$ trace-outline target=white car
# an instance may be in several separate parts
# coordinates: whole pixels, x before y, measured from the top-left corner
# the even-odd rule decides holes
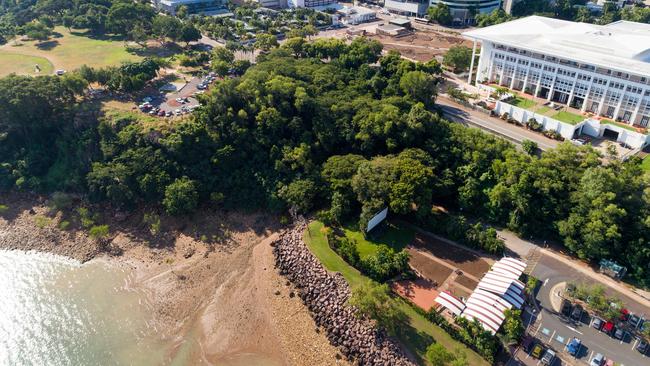
[[[61,76],[65,74],[66,72],[65,70],[61,69],[57,70],[55,72],[56,75]]]
[[[590,362],[590,366],[600,366],[603,364],[604,360],[604,356],[600,353],[598,353],[592,358]]]

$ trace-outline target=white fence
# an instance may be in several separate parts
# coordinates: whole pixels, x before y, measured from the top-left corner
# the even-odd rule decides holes
[[[500,116],[508,112],[509,117],[521,123],[527,123],[532,118],[542,125],[542,130],[551,130],[556,132],[566,139],[572,139],[576,130],[581,127],[582,122],[578,124],[573,125],[548,117],[544,115],[527,110],[498,100],[494,110],[496,114]]]

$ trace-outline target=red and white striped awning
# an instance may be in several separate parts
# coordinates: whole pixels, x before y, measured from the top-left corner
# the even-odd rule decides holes
[[[439,293],[439,294],[434,301],[439,304],[446,308],[456,315],[460,315],[465,308],[465,304],[458,298],[453,295],[447,291],[444,291]]]
[[[526,268],[526,264],[519,260],[512,258],[508,257],[504,257],[492,266],[491,270],[502,274],[512,279],[518,279]]]
[[[513,308],[520,309],[524,303],[524,293],[525,285],[518,280],[527,265],[523,262],[512,258],[503,258],[494,264],[491,270],[482,278],[474,292],[467,300],[465,309],[461,315],[469,320],[475,319],[481,323],[484,328],[493,334],[497,332],[505,318],[505,310]]]

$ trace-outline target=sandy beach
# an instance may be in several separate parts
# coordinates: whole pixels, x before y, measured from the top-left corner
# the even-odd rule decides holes
[[[161,218],[161,232],[154,235],[142,221],[142,212],[126,213],[103,211],[101,222],[110,225],[110,237],[101,243],[88,237],[85,231],[74,227],[60,231],[58,223],[67,218],[65,214],[51,212],[45,199],[32,196],[0,196],[0,202],[9,208],[0,215],[0,248],[42,251],[72,257],[83,262],[100,258],[116,265],[131,267],[135,275],[133,286],[146,293],[148,305],[153,313],[159,338],[169,344],[168,358],[180,364],[195,365],[346,365],[335,347],[330,345],[324,333],[316,329],[315,323],[287,280],[275,271],[271,244],[281,229],[275,218],[261,213],[251,214],[212,211],[196,213],[193,217],[180,219]]]

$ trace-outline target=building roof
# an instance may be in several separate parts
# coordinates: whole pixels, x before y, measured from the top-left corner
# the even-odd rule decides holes
[[[410,25],[411,21],[409,19],[405,18],[392,18],[394,19],[390,19],[389,23],[401,26],[406,26]]]
[[[461,316],[471,320],[477,319],[486,330],[494,334],[498,331],[505,318],[505,310],[513,308],[519,309],[523,306],[524,300],[524,290],[525,286],[522,282],[518,280],[526,266],[525,262],[509,257],[504,257],[495,263],[490,271],[486,273],[468,299],[462,312]]]
[[[626,21],[620,21],[604,25],[599,25],[575,22],[536,16],[530,16],[508,22],[473,30],[463,33],[466,38],[502,44],[544,54],[549,54],[559,57],[596,66],[624,71],[635,74],[650,75],[650,25]]]
[[[439,293],[439,294],[434,301],[439,304],[448,309],[455,315],[460,315],[465,308],[465,304],[458,298],[453,295],[447,291],[444,291]]]

